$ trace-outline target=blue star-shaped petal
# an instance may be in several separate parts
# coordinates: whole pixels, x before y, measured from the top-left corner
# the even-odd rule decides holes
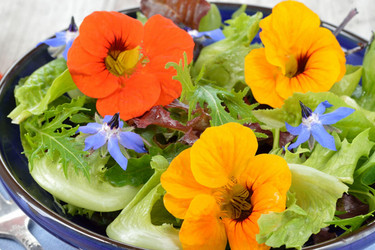
[[[73,17],[72,16],[71,23],[66,31],[56,33],[54,38],[48,39],[44,41],[39,43],[38,45],[44,43],[52,47],[60,47],[65,46],[62,56],[67,60],[67,54],[74,40],[78,35],[78,29],[76,25]]]
[[[204,38],[206,39],[202,39],[201,43],[205,46],[209,46],[208,45],[221,40],[225,38],[225,37],[221,29],[219,27],[218,29],[202,32],[198,32],[197,30],[193,30],[189,29],[188,32],[191,36],[193,38]]]
[[[123,123],[120,119],[119,113],[117,113],[113,116],[105,116],[103,120],[103,124],[97,123],[89,123],[85,126],[79,127],[78,132],[89,134],[93,134],[85,139],[85,150],[89,150],[91,149],[96,150],[102,147],[107,143],[108,152],[123,169],[126,170],[128,160],[122,153],[120,149],[119,144],[121,144],[124,148],[131,149],[139,153],[146,153],[143,142],[142,137],[137,134],[129,131],[122,131]]]
[[[326,108],[333,107],[328,101],[324,101],[318,105],[314,112],[310,111],[312,110],[306,106],[301,102],[300,103],[302,114],[302,123],[298,127],[294,127],[285,122],[286,128],[289,133],[293,135],[298,136],[297,140],[288,147],[288,150],[290,150],[297,147],[301,144],[309,140],[309,145],[312,150],[315,140],[324,147],[332,150],[336,151],[335,142],[333,136],[329,134],[326,130],[326,128],[331,129],[330,125],[335,123],[351,114],[355,111],[354,109],[345,107],[341,107],[330,113],[324,114]]]

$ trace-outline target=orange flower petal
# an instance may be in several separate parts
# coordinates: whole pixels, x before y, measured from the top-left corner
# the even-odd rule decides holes
[[[264,214],[271,212],[280,212],[285,210],[286,204],[286,193],[280,193],[279,189],[274,184],[264,184],[253,190],[253,193],[251,197],[251,202],[253,206],[253,211],[250,217],[257,212]]]
[[[191,171],[190,162],[191,148],[188,148],[180,153],[178,156],[173,159],[170,165],[166,171],[162,174],[161,179],[161,183],[164,189],[171,195],[180,199],[192,199],[197,195],[203,193],[210,194],[210,189],[199,184],[195,179]]]
[[[225,226],[229,243],[232,250],[253,249],[269,249],[269,247],[264,244],[258,244],[255,238],[255,235],[260,232],[257,224],[250,220],[246,218],[243,222],[238,222],[227,218],[223,219]]]
[[[98,99],[96,105],[97,110],[101,116],[110,115],[120,112],[120,116],[123,120],[127,120],[132,118],[137,117],[143,114],[153,106],[158,99],[160,94],[160,87],[158,79],[153,75],[142,72],[138,72],[140,73],[135,73],[129,78],[124,82],[125,86],[117,91],[111,95],[101,99]]]
[[[266,56],[269,63],[275,66],[281,67],[281,71],[285,73],[285,65],[288,60],[288,56],[292,54],[294,44],[299,42],[300,36],[307,30],[311,28],[318,28],[320,25],[320,20],[318,15],[317,15],[303,4],[296,1],[283,1],[275,6],[272,10],[272,14],[260,21],[260,26],[262,30],[260,34],[262,42],[266,48]]]
[[[203,132],[199,140],[195,142],[191,149],[191,168],[194,176],[198,183],[211,188],[217,188],[226,185],[229,179],[230,178],[239,176],[247,165],[251,158],[253,158],[256,152],[258,145],[256,137],[251,129],[236,123],[228,123],[220,126],[208,128]]]
[[[189,207],[192,200],[193,199],[180,199],[173,196],[168,193],[167,192],[164,196],[163,201],[164,201],[164,205],[169,212],[174,216],[181,219],[184,219],[187,211]]]
[[[163,66],[172,59],[172,61],[178,63],[183,57],[183,52],[187,52],[188,62],[190,63],[193,57],[194,42],[190,35],[185,31],[176,26],[171,20],[164,17],[160,15],[154,15],[148,19],[144,27],[145,32],[143,42],[143,53],[152,61],[156,57],[163,55],[168,55],[168,60],[164,60]]]
[[[291,184],[291,173],[288,166],[286,162],[282,157],[274,155],[268,154],[262,154],[254,156],[248,163],[246,168],[243,173],[239,179],[239,183],[254,191],[263,185],[272,185],[276,187],[279,193],[285,195],[289,188]],[[260,194],[259,199],[264,198]]]
[[[209,195],[202,194],[196,196],[192,201],[186,215],[179,234],[182,245],[184,249],[225,249],[227,241],[224,225],[219,218],[220,209],[213,197]]]
[[[263,104],[267,104],[273,107],[281,107],[284,102],[284,99],[280,97],[276,90],[276,78],[281,74],[279,69],[267,62],[265,55],[265,51],[264,47],[259,49],[253,49],[245,58],[245,81],[249,86],[252,92],[254,97],[259,103]]]
[[[85,18],[79,28],[79,36],[83,45],[84,43],[84,49],[93,55],[99,57],[99,59],[104,59],[107,55],[110,48],[118,49],[122,51],[126,49],[129,50],[134,48],[140,44],[143,37],[143,24],[138,20],[121,13],[113,11],[96,11]]]
[[[182,87],[179,81],[173,79],[173,76],[177,74],[175,68],[171,67],[167,69],[165,67],[165,61],[172,62],[175,58],[167,56],[158,56],[148,63],[144,69],[151,72],[158,78],[160,82],[161,90],[160,96],[158,100],[154,105],[166,105],[170,104],[173,100],[177,98],[181,95]]]

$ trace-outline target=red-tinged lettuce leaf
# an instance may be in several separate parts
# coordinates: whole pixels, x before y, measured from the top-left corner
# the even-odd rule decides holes
[[[158,106],[154,107],[144,115],[140,118],[137,118],[133,119],[134,122],[138,128],[145,128],[150,125],[157,125],[162,127],[169,128],[177,130],[186,132],[187,131],[186,126],[183,125],[179,122],[171,118],[170,113],[170,112],[166,110],[161,106]]]
[[[141,10],[145,16],[150,17],[156,14],[160,14],[163,16],[172,20],[177,24],[182,24],[189,27],[194,29],[198,29],[199,27],[200,20],[207,14],[210,9],[210,4],[205,0],[141,0]]]
[[[185,133],[184,136],[179,139],[179,141],[186,144],[191,145],[198,139],[200,135],[206,128],[210,126],[210,121],[211,117],[203,109],[199,107],[192,113],[197,115],[184,125],[178,121],[171,118],[171,113],[166,109],[160,106],[154,107],[140,118],[136,118],[132,120],[137,128],[145,128],[151,125],[155,125],[166,128],[180,131]],[[187,106],[180,103],[175,102],[167,106],[170,108],[178,108],[183,110],[187,112]]]

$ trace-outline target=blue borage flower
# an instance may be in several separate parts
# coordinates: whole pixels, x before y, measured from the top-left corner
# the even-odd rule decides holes
[[[202,32],[200,32],[196,30],[188,29],[187,31],[191,36],[192,38],[196,38],[205,37],[206,39],[202,41],[202,44],[205,46],[209,45],[213,43],[221,40],[225,38],[225,37],[221,29],[219,27],[218,29]]]
[[[55,37],[44,41],[39,43],[38,45],[44,43],[52,47],[60,47],[65,46],[62,56],[67,60],[67,54],[74,40],[78,35],[78,28],[75,23],[74,18],[75,17],[72,17],[71,22],[68,29],[66,31],[60,32],[55,33]]]
[[[102,124],[98,123],[89,123],[85,126],[79,127],[78,132],[89,134],[94,134],[85,139],[85,151],[92,149],[96,150],[102,147],[108,142],[108,152],[124,170],[126,170],[128,161],[121,151],[119,145],[119,143],[125,148],[134,150],[139,153],[144,153],[146,152],[142,138],[137,134],[133,132],[127,131],[122,131],[123,123],[120,119],[119,113],[117,113],[113,116],[108,115],[104,117]]]
[[[288,150],[290,150],[297,147],[301,144],[309,140],[309,146],[311,150],[314,146],[315,140],[324,147],[332,150],[336,151],[335,141],[333,136],[329,134],[325,129],[332,131],[336,129],[330,126],[330,125],[335,123],[351,114],[355,111],[354,109],[345,107],[341,107],[330,113],[324,114],[325,109],[333,106],[327,101],[320,103],[317,107],[314,112],[300,101],[300,103],[302,114],[302,123],[298,127],[294,127],[285,122],[287,131],[293,135],[298,136],[297,140],[288,147]]]

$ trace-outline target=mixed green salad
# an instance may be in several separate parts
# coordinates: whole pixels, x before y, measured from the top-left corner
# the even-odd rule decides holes
[[[260,22],[263,33],[268,30],[261,11],[253,15],[246,14],[246,5],[239,8],[229,20],[223,21],[216,4],[208,4],[206,13],[200,13],[199,22],[184,24],[181,30],[194,40],[194,55],[186,51],[178,55],[180,60],[170,60],[160,66],[162,70],[173,72],[173,79],[179,83],[180,91],[178,97],[168,103],[157,100],[139,115],[125,115],[128,110],[148,98],[148,94],[132,94],[131,104],[124,102],[126,109],[113,112],[112,103],[122,103],[115,94],[99,97],[101,91],[92,78],[92,94],[86,94],[85,84],[76,83],[97,66],[82,65],[88,70],[77,76],[79,60],[72,55],[91,41],[83,33],[85,28],[95,30],[88,24],[82,24],[79,30],[73,22],[67,31],[57,34],[55,39],[62,37],[61,43],[56,40],[44,42],[52,47],[64,46],[70,49],[21,80],[15,88],[16,108],[7,116],[19,126],[24,153],[28,160],[30,173],[36,182],[53,196],[65,213],[88,218],[106,227],[106,234],[111,238],[134,246],[152,249],[178,249],[182,247],[179,236],[184,219],[174,215],[167,209],[164,200],[166,189],[160,179],[171,163],[182,152],[188,151],[207,129],[231,123],[240,124],[254,131],[258,144],[257,154],[277,155],[285,160],[291,173],[291,183],[286,195],[284,210],[262,214],[257,221],[257,232],[253,235],[261,248],[298,248],[315,244],[353,232],[372,219],[375,208],[375,69],[375,43],[368,44],[362,65],[344,65],[343,74],[337,71],[333,86],[323,91],[295,91],[283,99],[283,92],[277,97],[265,90],[264,95],[282,99],[282,105],[264,102],[256,86],[247,82],[263,77],[257,75],[263,68],[247,70],[253,59],[246,56],[265,47],[267,60],[273,56],[266,50],[271,46],[265,33],[260,37],[264,43],[253,42],[255,36],[259,38]],[[126,80],[137,74],[138,66],[154,62],[151,55],[145,59],[147,52],[135,52],[134,48],[147,47],[148,22],[157,11],[150,8],[150,1],[142,1],[143,14],[137,12],[138,20],[145,24],[144,41],[138,46],[133,46],[123,61],[106,59],[101,62],[111,74]],[[294,63],[299,63],[293,77],[310,67],[306,56],[302,70],[301,61],[287,62],[287,67]],[[273,88],[267,85],[270,78],[265,77],[263,82],[266,89]],[[168,5],[159,1],[160,9]],[[229,236],[229,246],[235,249]],[[257,58],[259,68],[264,64]],[[278,78],[274,72],[271,79]],[[139,89],[148,87],[139,84]],[[154,66],[155,72],[162,72]]]

